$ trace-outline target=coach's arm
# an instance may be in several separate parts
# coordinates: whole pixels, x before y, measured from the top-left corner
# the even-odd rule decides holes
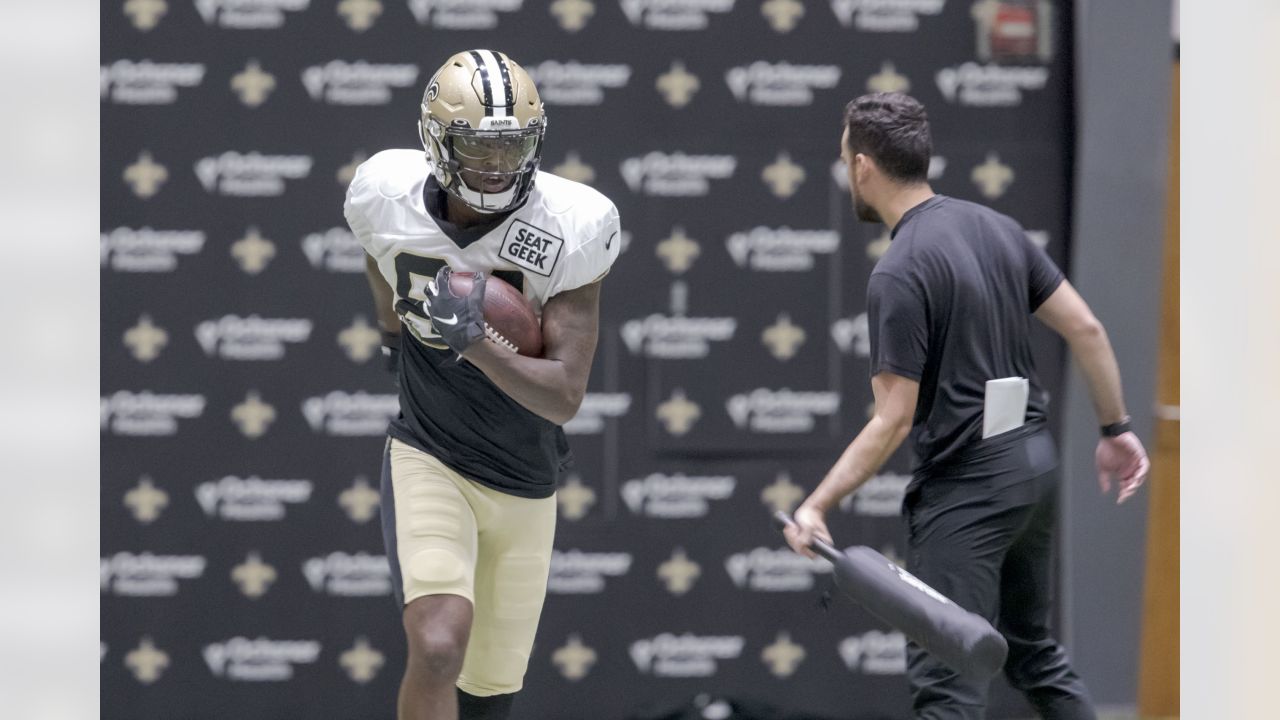
[[[794,513],[794,522],[783,531],[790,546],[796,551],[810,557],[815,557],[807,547],[815,535],[831,543],[831,537],[825,523],[825,513],[837,505],[842,498],[855,491],[877,472],[907,437],[912,427],[919,391],[919,382],[890,372],[880,372],[871,379],[875,402],[874,415],[845,450],[820,484]]]
[[[1071,284],[1064,280],[1058,287],[1034,312],[1035,316],[1067,342],[1073,357],[1087,380],[1099,424],[1105,426],[1128,420],[1122,392],[1119,368],[1105,328]],[[1149,461],[1141,442],[1133,432],[1127,432],[1115,437],[1103,437],[1097,446],[1096,459],[1100,485],[1104,493],[1110,491],[1112,476],[1118,478],[1120,487],[1117,502],[1123,502],[1135,493],[1143,482],[1149,468]]]

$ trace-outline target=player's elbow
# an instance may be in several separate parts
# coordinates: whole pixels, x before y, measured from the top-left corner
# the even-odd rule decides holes
[[[557,425],[564,425],[576,416],[582,404],[586,390],[574,388],[568,388],[561,395],[546,417]]]

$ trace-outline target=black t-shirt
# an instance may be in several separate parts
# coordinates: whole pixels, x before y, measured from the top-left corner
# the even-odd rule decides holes
[[[1047,402],[1034,370],[1030,341],[1030,314],[1056,290],[1065,277],[1043,250],[1031,243],[1021,226],[1009,217],[977,204],[937,195],[907,211],[894,230],[891,245],[873,271],[868,284],[868,318],[872,376],[885,371],[919,381],[920,388],[911,437],[916,461],[915,482],[928,477],[971,477],[1011,473],[1023,479],[1047,472],[1057,463],[1050,442],[1047,455],[1043,439],[1028,441],[1045,430]],[[1015,376],[1028,378],[1030,389],[1025,426],[984,440],[981,436],[986,381]]]

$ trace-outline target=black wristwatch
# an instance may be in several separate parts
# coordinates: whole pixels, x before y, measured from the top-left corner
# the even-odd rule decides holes
[[[1101,435],[1104,437],[1116,437],[1131,431],[1130,424],[1131,417],[1126,416],[1121,421],[1107,425],[1101,426]]]

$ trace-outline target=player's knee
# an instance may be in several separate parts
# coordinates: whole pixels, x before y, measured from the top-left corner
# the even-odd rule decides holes
[[[444,681],[453,682],[460,673],[465,655],[466,645],[458,635],[449,628],[428,627],[409,633],[409,664],[411,668],[422,674],[430,681]]]

